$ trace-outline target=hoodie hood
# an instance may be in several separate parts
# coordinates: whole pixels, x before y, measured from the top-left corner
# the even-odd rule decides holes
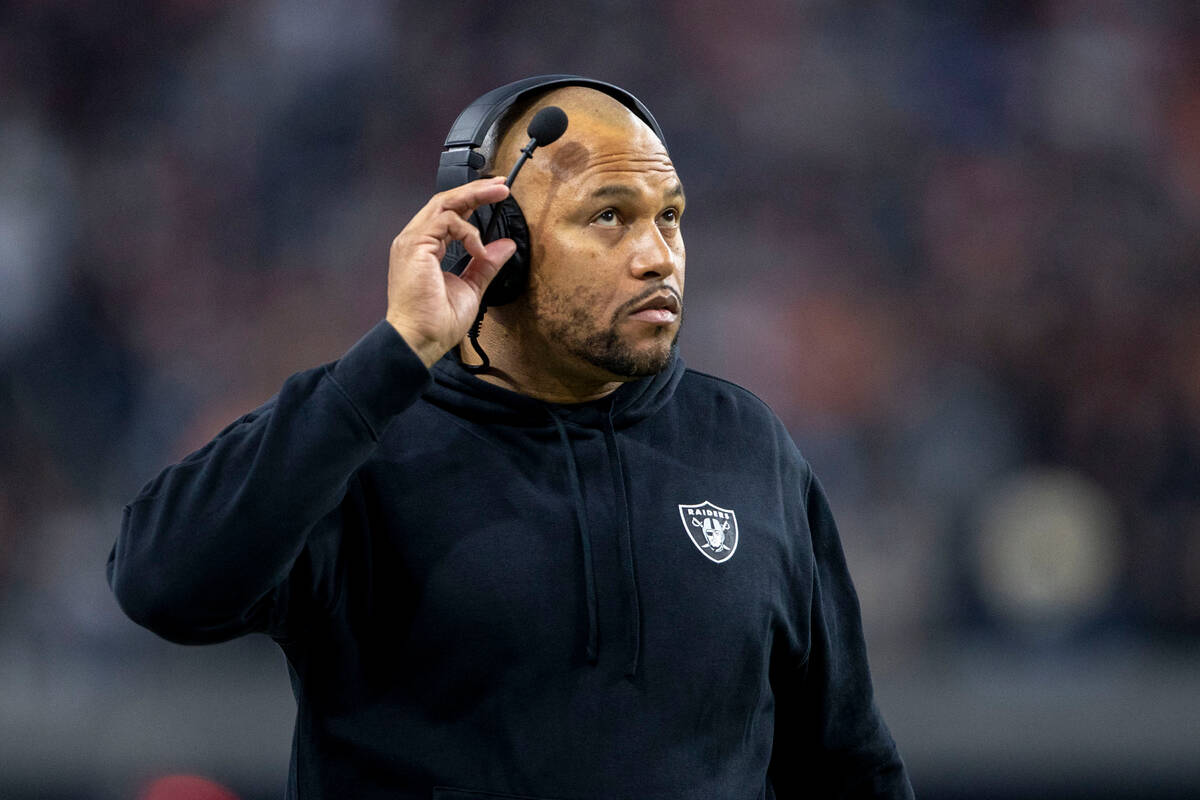
[[[602,427],[605,416],[611,418],[613,427],[618,430],[651,416],[670,401],[686,367],[676,348],[667,367],[657,374],[625,383],[612,393],[598,400],[575,404],[559,404],[546,402],[494,385],[477,377],[463,367],[456,348],[446,354],[432,369],[433,385],[425,392],[425,398],[434,405],[483,423],[521,427],[546,427],[552,425],[550,414],[582,427]]]

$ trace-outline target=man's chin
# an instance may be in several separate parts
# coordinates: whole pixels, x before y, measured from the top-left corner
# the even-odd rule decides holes
[[[676,348],[677,336],[669,342],[646,343],[639,347],[632,347],[620,342],[609,343],[613,346],[589,350],[584,356],[592,365],[600,368],[622,380],[633,380],[658,374],[668,367],[672,362]]]

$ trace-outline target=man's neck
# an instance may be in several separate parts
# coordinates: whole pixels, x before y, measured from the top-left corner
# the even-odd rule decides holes
[[[480,343],[488,355],[490,368],[475,374],[481,379],[509,390],[547,402],[561,404],[575,404],[600,399],[612,393],[625,382],[604,374],[577,374],[566,370],[553,368],[558,360],[549,355],[524,352],[529,348],[519,348],[510,338],[493,336]],[[467,340],[459,344],[459,356],[463,364],[477,366],[483,362]]]

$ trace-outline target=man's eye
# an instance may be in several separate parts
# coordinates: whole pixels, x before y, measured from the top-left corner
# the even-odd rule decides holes
[[[610,208],[602,211],[593,218],[593,222],[605,226],[615,226],[619,224],[619,218],[615,209]]]
[[[666,226],[674,227],[678,226],[680,222],[680,215],[678,210],[674,208],[668,208],[660,214],[660,219]]]

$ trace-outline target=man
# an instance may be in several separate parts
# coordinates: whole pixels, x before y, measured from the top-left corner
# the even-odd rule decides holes
[[[110,583],[130,617],[175,642],[212,642],[255,631],[269,633],[286,653],[298,706],[289,796],[303,798],[471,798],[724,800],[728,798],[911,797],[907,776],[872,697],[857,602],[821,488],[780,424],[759,400],[738,387],[685,369],[675,352],[684,292],[683,190],[669,155],[652,129],[620,101],[591,88],[568,86],[542,95],[495,137],[492,171],[502,176],[516,160],[533,113],[553,103],[571,120],[566,133],[527,163],[511,190],[528,223],[531,257],[529,284],[518,300],[488,310],[478,339],[492,366],[477,376],[468,367],[479,359],[463,342],[487,285],[515,248],[508,238],[485,244],[468,218],[474,208],[503,200],[510,191],[500,179],[481,179],[435,195],[392,242],[386,319],[334,364],[292,376],[274,399],[149,484],[129,506],[109,564]],[[459,276],[441,271],[440,261],[452,241],[460,241],[473,258]]]

